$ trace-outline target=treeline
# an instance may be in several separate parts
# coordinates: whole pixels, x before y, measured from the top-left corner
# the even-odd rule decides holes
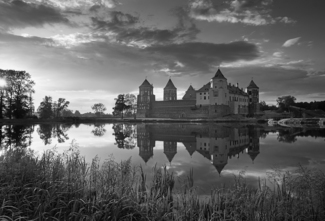
[[[303,108],[309,110],[321,110],[325,111],[325,101],[314,101],[310,102],[298,102],[293,105],[294,106],[301,108]]]
[[[35,92],[34,89],[35,82],[31,79],[31,75],[25,71],[5,70],[0,69],[0,119],[6,118],[13,119],[13,118],[18,119],[24,118],[32,114],[34,109],[32,95]]]

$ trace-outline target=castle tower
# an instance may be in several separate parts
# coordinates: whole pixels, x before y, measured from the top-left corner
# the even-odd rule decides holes
[[[148,127],[148,125],[140,124],[138,125],[137,126],[137,144],[139,148],[139,156],[143,159],[146,164],[150,158],[153,157],[153,149],[155,145],[155,141],[152,138],[150,131],[147,127]]]
[[[210,98],[210,105],[228,105],[229,95],[227,83],[227,80],[220,70],[219,68],[215,75],[210,81],[210,88],[211,88],[209,96]]]
[[[145,81],[140,85],[139,90],[139,94],[137,98],[138,105],[137,106],[137,117],[142,118],[149,117],[150,113],[151,106],[151,102],[155,101],[155,96],[153,93],[153,85],[148,82],[146,78]]]
[[[167,84],[164,89],[164,101],[175,100],[177,100],[177,89],[174,85],[171,79],[170,78],[168,82],[167,83]]]
[[[246,90],[249,96],[248,111],[249,115],[253,116],[254,115],[259,112],[259,88],[252,79]]]
[[[164,141],[164,152],[167,158],[170,163],[172,162],[172,160],[177,153],[177,142],[171,141]]]
[[[182,99],[185,100],[195,100],[196,98],[196,93],[195,89],[191,86],[193,85],[190,85]]]

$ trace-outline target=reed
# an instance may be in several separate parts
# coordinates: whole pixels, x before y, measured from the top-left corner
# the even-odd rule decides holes
[[[250,187],[243,176],[239,175],[235,177],[233,186],[211,190],[210,196],[203,198],[197,193],[194,180],[193,169],[183,179],[176,179],[176,176],[165,167],[155,166],[152,171],[153,179],[149,181],[141,166],[137,167],[132,166],[131,159],[117,163],[112,156],[103,162],[96,156],[89,165],[83,156],[81,156],[76,143],[72,143],[70,149],[60,155],[55,149],[49,150],[38,156],[28,149],[21,149],[7,150],[1,158],[0,165],[0,220],[253,220],[325,220],[325,176],[323,172],[315,170],[309,170],[302,167],[294,173],[280,173],[276,171],[269,176],[274,183],[272,187],[267,186],[264,181],[259,180],[257,188]],[[179,183],[176,188],[175,182]]]

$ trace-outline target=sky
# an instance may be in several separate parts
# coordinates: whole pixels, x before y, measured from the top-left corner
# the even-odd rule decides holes
[[[107,113],[111,112],[117,95],[124,93],[138,94],[139,87],[146,78],[153,84],[157,100],[162,100],[163,90],[170,76],[178,91],[178,98],[181,99],[190,84],[197,90],[212,79],[219,66],[229,83],[239,83],[239,88],[246,88],[252,78],[260,89],[260,100],[270,104],[276,104],[277,97],[287,95],[295,96],[298,101],[324,100],[325,90],[325,25],[324,0],[143,0],[0,0],[0,69],[23,70],[29,72],[36,84],[34,97],[36,109],[45,96],[52,96],[54,100],[65,97],[70,103],[69,109],[90,113],[92,104],[103,103],[107,108]]]

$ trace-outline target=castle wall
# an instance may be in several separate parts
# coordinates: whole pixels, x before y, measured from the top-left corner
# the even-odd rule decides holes
[[[176,101],[158,101],[152,102],[152,107],[149,117],[156,118],[172,118],[176,119],[187,118],[215,118],[222,117],[226,115],[230,114],[230,110],[229,106],[225,105],[215,105],[199,106],[195,105],[196,101],[194,100],[178,100]]]

